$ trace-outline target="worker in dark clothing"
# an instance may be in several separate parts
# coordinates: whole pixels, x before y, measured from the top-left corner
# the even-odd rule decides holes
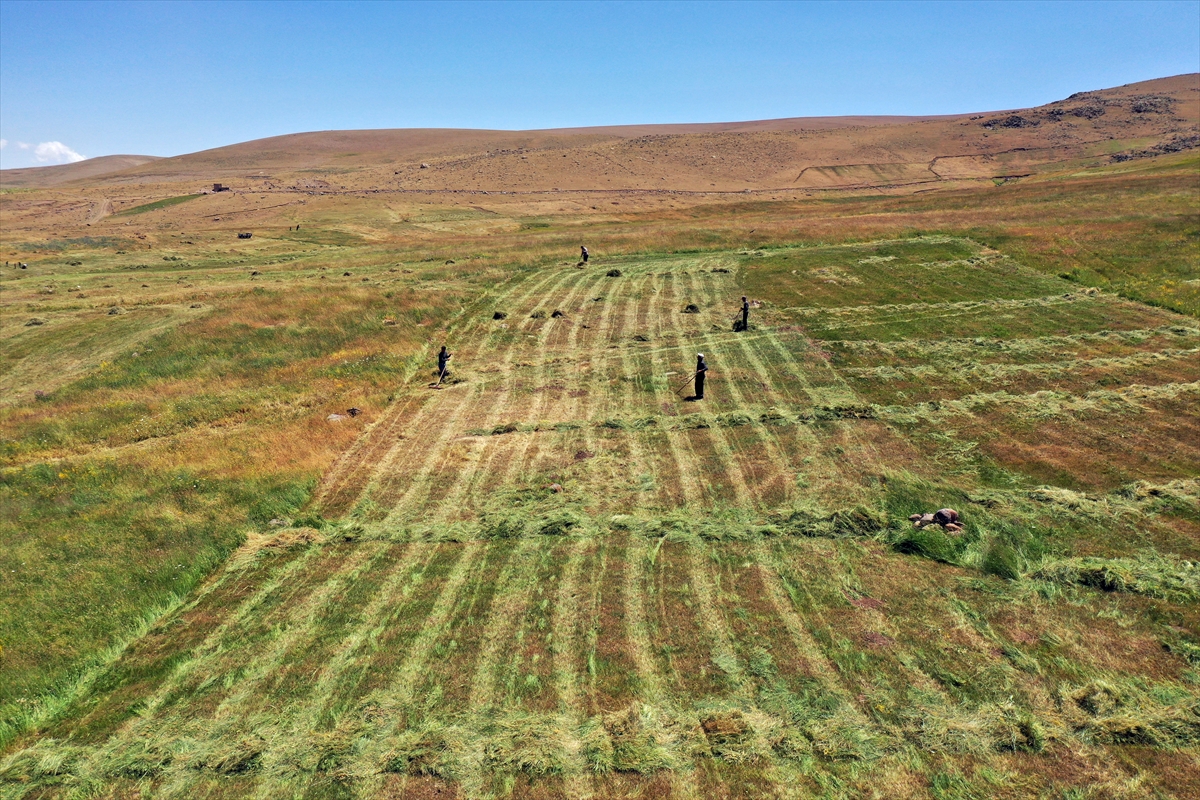
[[[747,297],[743,295],[742,300],[742,311],[741,326],[740,330],[744,331],[748,330],[748,319],[750,307]]]
[[[707,367],[703,353],[697,353],[697,359],[696,370],[694,378],[694,384],[695,388],[694,397],[695,401],[704,399],[704,389]]]
[[[439,385],[447,373],[448,362],[452,359],[452,354],[448,352],[446,346],[443,345],[438,355],[439,379]]]
[[[589,258],[589,254],[588,250],[585,246],[581,246],[581,261],[585,264],[587,263]]]

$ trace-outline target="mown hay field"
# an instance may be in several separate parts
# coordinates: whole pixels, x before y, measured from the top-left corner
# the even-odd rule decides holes
[[[1197,318],[1055,274],[985,230],[942,230],[670,248],[644,247],[658,227],[703,225],[661,216],[603,228],[617,245],[584,268],[540,253],[568,234],[556,227],[523,230],[462,261],[317,235],[265,237],[244,250],[146,266],[124,287],[123,314],[108,315],[124,260],[103,254],[71,276],[76,287],[41,296],[29,282],[7,286],[44,325],[7,324],[6,370],[45,381],[41,398],[5,394],[5,571],[38,569],[46,584],[6,583],[6,603],[28,611],[5,621],[5,726],[1,797],[1190,797],[1200,792],[1200,380]],[[965,531],[913,530],[908,515],[948,505],[963,513]],[[710,365],[705,400],[686,401],[698,351]],[[455,356],[438,389],[432,352],[444,341]],[[749,331],[731,330],[743,293],[755,301]],[[788,208],[759,211],[783,232]]]
[[[600,267],[534,269],[503,284],[449,328],[455,369],[439,391],[419,368],[316,489],[317,523],[249,541],[175,613],[136,642],[74,707],[5,763],[7,785],[143,786],[165,796],[325,793],[421,793],[443,783],[467,794],[613,795],[658,786],[681,795],[770,792],[784,784],[818,793],[921,794],[929,780],[992,796],[1073,787],[1033,766],[1070,755],[1081,762],[1082,785],[1122,785],[1145,752],[1189,752],[1200,729],[1193,669],[1195,617],[1198,437],[1181,435],[1149,464],[1119,459],[1195,423],[1171,403],[1195,408],[1195,321],[1038,274],[966,238],[920,237],[859,245],[611,258]],[[1054,491],[1038,488],[1037,470],[1080,474],[1044,430],[1101,428],[1102,437],[1071,436],[1069,459],[1107,463],[1108,474]],[[907,530],[907,514],[949,504],[962,509],[969,525],[961,537]],[[687,403],[675,390],[701,350],[712,367],[705,401]],[[1106,594],[1070,558],[1087,553],[1099,569],[1147,576]],[[743,334],[729,326],[742,290],[762,302]],[[944,335],[909,336],[910,319],[935,316]],[[1136,780],[1171,794],[1170,776],[1146,769]],[[1039,333],[1062,312],[1073,333]],[[1128,436],[1148,438],[1143,447],[1107,447]]]

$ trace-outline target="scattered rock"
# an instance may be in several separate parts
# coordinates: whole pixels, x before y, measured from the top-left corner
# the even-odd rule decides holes
[[[635,334],[632,338],[633,341],[642,342],[648,342],[651,340],[647,335],[638,333],[640,334]]]
[[[682,313],[689,314],[697,314],[701,311],[696,304],[690,303],[685,308]]]
[[[35,317],[28,320],[25,324],[26,327],[35,326],[40,326],[46,324],[47,321],[44,319]]]
[[[111,316],[114,315],[118,315],[126,313],[124,308],[118,306],[110,308],[106,313]]]
[[[352,417],[356,417],[362,413],[361,409],[356,407],[352,407],[347,410],[347,414]]]
[[[558,318],[566,316],[561,310],[555,309],[550,316],[553,318]]]
[[[575,453],[574,458],[575,461],[581,461],[589,459],[595,456],[591,451],[584,450],[580,450]]]
[[[327,421],[334,422],[339,422],[345,418],[345,416],[334,413],[332,413],[327,416]]]
[[[384,319],[382,324],[386,326],[394,326],[397,324],[395,319],[389,317]]]
[[[553,483],[544,487],[554,493],[560,493],[563,491],[563,487],[557,483]]]
[[[449,259],[444,262],[446,266],[447,265],[451,265],[455,264],[455,260]]]
[[[1100,103],[1091,103],[1070,109],[1066,113],[1079,118],[1090,119],[1095,119],[1105,114],[1106,110],[1104,105]]]
[[[542,319],[546,317],[546,313],[542,310],[538,310],[531,313],[530,316],[531,319]]]
[[[430,167],[431,166],[427,163],[421,163],[419,168],[422,169],[429,169]]]
[[[1146,113],[1153,113],[1162,114],[1169,113],[1173,110],[1174,100],[1168,97],[1162,96],[1147,95],[1134,98],[1130,108],[1133,113],[1143,114]]]
[[[712,273],[723,273],[727,274],[731,271],[726,268],[719,268],[721,267],[712,269]]]
[[[271,527],[283,527],[288,524],[286,520],[279,518],[273,518],[267,523]]]
[[[507,313],[500,311],[495,311],[492,318],[494,320],[502,320],[507,318]]]
[[[258,271],[253,271],[250,273],[251,277],[260,275],[260,272]]]
[[[343,276],[349,277],[352,274],[348,271],[347,271],[343,273]]]
[[[1003,118],[996,118],[985,121],[982,126],[986,128],[991,129],[998,127],[1011,129],[1031,127],[1036,127],[1039,123],[1035,120],[1028,119],[1019,115],[1014,114]]]
[[[200,303],[194,303],[189,306],[192,309],[196,309],[201,308],[204,306]]]
[[[618,277],[622,276],[621,270],[613,268],[606,272],[606,276],[611,277]]]

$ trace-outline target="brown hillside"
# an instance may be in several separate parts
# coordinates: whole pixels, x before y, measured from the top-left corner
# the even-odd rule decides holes
[[[43,188],[93,178],[160,160],[158,156],[128,155],[111,155],[93,158],[70,164],[4,170],[0,171],[0,185],[4,188]]]
[[[162,160],[102,176],[103,183],[225,180],[235,186],[264,181],[299,188],[393,189],[439,191],[525,191],[613,189],[723,191],[901,186],[920,187],[946,181],[1023,175],[1080,158],[1163,145],[1187,145],[1200,123],[1200,75],[1191,74],[1080,94],[1034,109],[944,117],[834,117],[688,125],[655,125],[512,132],[438,129],[317,132],[275,137]]]
[[[396,198],[400,205],[387,212],[398,225],[409,224],[411,204],[478,204],[486,193],[488,205],[522,203],[528,213],[617,211],[642,206],[668,207],[713,201],[737,192],[784,200],[835,191],[902,194],[1029,179],[1200,147],[1200,74],[1188,74],[1075,95],[1037,108],[942,117],[830,117],[687,125],[658,125],[528,131],[441,130],[434,129],[309,132],[270,138],[98,172],[97,165],[119,166],[116,156],[59,167],[4,172],[4,186],[48,186],[54,194],[8,199],[5,205],[6,226],[17,240],[37,239],[50,223],[60,236],[172,223],[192,228],[288,225],[331,213],[339,217],[338,198],[347,195]],[[234,189],[194,201],[156,206],[157,201],[210,191],[217,181]]]

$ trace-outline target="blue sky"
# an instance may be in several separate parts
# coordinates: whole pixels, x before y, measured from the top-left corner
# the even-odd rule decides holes
[[[683,3],[519,3],[25,2],[1,0],[0,16],[0,165],[8,169],[116,153],[174,155],[262,137],[309,130],[407,127],[536,128],[614,124],[715,121],[849,114],[936,114],[1024,107],[1060,99],[1074,92],[1200,70],[1200,0],[1185,2]]]

